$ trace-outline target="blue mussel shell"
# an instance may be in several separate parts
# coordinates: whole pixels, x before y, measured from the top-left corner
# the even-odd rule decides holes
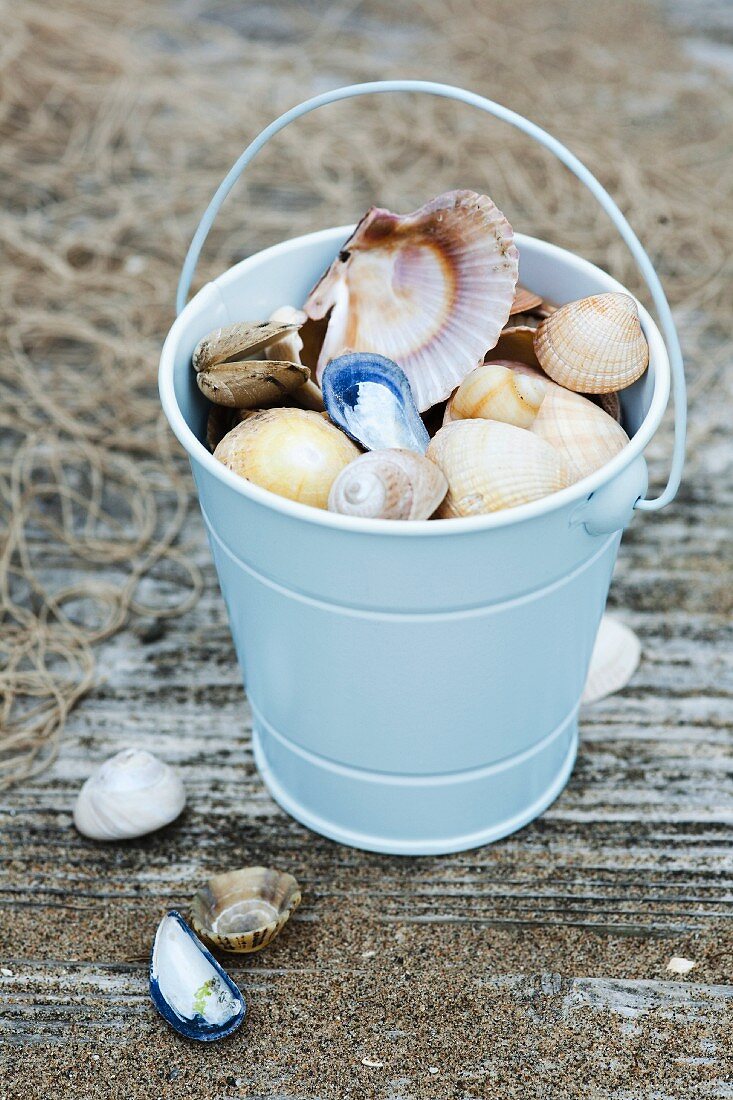
[[[246,1003],[239,989],[201,942],[178,912],[172,909],[161,921],[157,930],[151,954],[149,982],[150,996],[157,1011],[174,1029],[187,1038],[199,1041],[213,1041],[231,1034],[243,1021],[246,1011]]]
[[[369,450],[388,448],[402,448],[424,454],[429,443],[429,436],[415,404],[409,382],[403,370],[392,360],[374,353],[350,352],[331,360],[324,369],[321,381],[324,403],[330,418],[350,436]]]

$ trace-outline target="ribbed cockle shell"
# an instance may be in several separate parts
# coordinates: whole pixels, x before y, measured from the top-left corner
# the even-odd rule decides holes
[[[440,429],[428,447],[427,457],[439,465],[448,479],[449,491],[437,513],[437,519],[481,515],[528,503],[564,488],[571,482],[565,461],[557,450],[527,430],[495,421],[470,419],[452,422]]]
[[[222,873],[212,878],[195,894],[192,905],[192,924],[197,934],[210,946],[223,950],[240,953],[255,952],[267,946],[281,930],[301,901],[301,892],[297,881],[292,875],[271,868],[253,866]]]
[[[310,318],[321,318],[331,311],[328,327],[318,363],[319,379],[327,362],[347,349],[377,353],[395,361],[407,374],[418,410],[423,411],[445,399],[496,342],[511,309],[518,270],[518,255],[511,226],[489,197],[470,191],[455,191],[440,195],[412,214],[400,216],[375,207],[369,210],[303,306]]]
[[[637,305],[629,295],[614,292],[596,295],[565,304],[541,322],[534,336],[534,347],[539,363],[548,376],[561,385],[576,392],[594,394],[621,390],[629,386],[641,376],[647,368],[649,351],[640,323]]]
[[[434,513],[447,492],[448,483],[440,468],[419,453],[401,449],[387,449],[367,452],[355,460],[341,472],[331,488],[328,505],[330,511],[351,516],[396,520],[426,520]]]
[[[624,429],[609,415],[587,398],[549,382],[546,386],[546,394],[536,417],[531,425],[531,432],[561,451],[574,472],[573,481],[589,475],[610,461],[629,441]]]

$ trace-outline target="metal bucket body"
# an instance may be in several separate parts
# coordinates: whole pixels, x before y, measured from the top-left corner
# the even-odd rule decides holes
[[[495,840],[532,820],[558,795],[571,771],[577,745],[577,711],[622,532],[647,484],[643,449],[657,427],[669,395],[669,364],[662,339],[646,311],[640,311],[651,354],[648,374],[622,395],[625,423],[634,436],[630,445],[601,471],[557,495],[491,516],[441,522],[395,523],[338,517],[275,497],[224,469],[203,446],[207,403],[196,387],[189,359],[198,340],[218,325],[267,316],[280,305],[300,303],[350,232],[347,226],[286,242],[244,261],[201,290],[182,312],[167,339],[161,362],[161,396],[170,422],[189,454],[254,721],[256,762],[272,794],[296,819],[329,837],[357,847],[398,854],[434,854],[460,850]],[[518,235],[522,282],[558,302],[622,287],[601,270],[556,247]]]

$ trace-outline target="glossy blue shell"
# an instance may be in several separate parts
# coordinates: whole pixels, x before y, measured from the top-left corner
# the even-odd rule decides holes
[[[388,448],[403,448],[424,454],[429,443],[429,436],[415,404],[409,382],[403,370],[392,360],[374,353],[355,352],[344,354],[330,361],[324,369],[321,382],[325,407],[331,419],[349,435],[369,450]]]
[[[159,924],[156,938],[164,920],[171,918],[176,921],[180,928],[191,940],[196,948],[216,972],[218,977],[238,1006],[238,1010],[227,1020],[218,1024],[210,1024],[198,1013],[191,1019],[181,1016],[166,1000],[160,988],[159,977],[155,972],[154,965],[155,941],[151,950],[149,980],[150,995],[155,1008],[171,1027],[187,1038],[198,1041],[209,1042],[228,1036],[242,1024],[247,1008],[243,995],[237,986],[199,939],[177,911],[171,909]]]

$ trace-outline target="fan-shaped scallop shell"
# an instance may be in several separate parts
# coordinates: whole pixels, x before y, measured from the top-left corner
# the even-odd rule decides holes
[[[303,306],[310,318],[320,318],[332,310],[318,365],[318,377],[329,360],[347,349],[375,352],[395,361],[407,374],[418,409],[424,411],[447,397],[497,340],[512,305],[518,269],[518,255],[511,226],[489,197],[469,191],[453,191],[439,196],[412,214],[400,216],[375,207],[369,210]]]
[[[629,386],[643,374],[648,364],[648,346],[641,328],[637,305],[629,295],[614,292],[596,295],[566,304],[553,313],[540,324],[534,336],[534,347],[539,363],[551,379],[568,389],[581,393],[595,394],[621,390]]]
[[[631,679],[639,664],[641,655],[641,644],[635,633],[613,616],[603,614],[592,655],[588,674],[582,698],[582,703],[592,703],[623,689]]]
[[[419,453],[402,449],[386,449],[368,452],[356,459],[339,474],[331,489],[328,505],[330,511],[353,516],[396,520],[426,520],[434,513],[447,492],[448,483],[440,468]]]
[[[562,455],[546,442],[525,429],[495,421],[470,419],[452,422],[441,428],[430,444],[426,456],[440,466],[448,480],[449,490],[435,518],[450,518],[485,514],[527,503],[565,488],[570,483],[570,475]]]
[[[257,951],[268,945],[281,930],[301,900],[300,886],[292,875],[269,868],[258,866],[244,868],[213,876],[194,897],[191,912],[193,929],[208,945],[227,951],[245,953]]]

